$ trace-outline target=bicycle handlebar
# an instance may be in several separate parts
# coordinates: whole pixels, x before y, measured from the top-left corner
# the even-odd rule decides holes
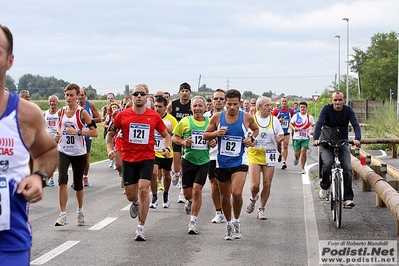
[[[355,145],[353,140],[347,140],[343,139],[343,140],[336,141],[332,140],[321,140],[317,145],[317,146],[319,145],[326,144],[331,147],[335,148],[339,148],[347,144]]]

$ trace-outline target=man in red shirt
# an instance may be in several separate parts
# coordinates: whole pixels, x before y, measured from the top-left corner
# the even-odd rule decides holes
[[[132,95],[133,106],[119,113],[114,119],[113,123],[115,127],[113,133],[108,133],[106,139],[108,155],[109,159],[113,160],[116,152],[114,149],[113,138],[117,129],[122,130],[122,145],[121,149],[122,167],[122,172],[126,196],[128,200],[132,202],[130,209],[130,214],[133,219],[139,216],[135,239],[137,241],[145,241],[144,230],[144,225],[149,209],[149,187],[151,183],[155,155],[154,144],[155,143],[154,130],[160,133],[164,142],[164,154],[165,158],[169,157],[170,147],[170,138],[165,125],[157,112],[151,109],[146,107],[147,97],[147,93],[144,87],[138,85],[133,88]]]

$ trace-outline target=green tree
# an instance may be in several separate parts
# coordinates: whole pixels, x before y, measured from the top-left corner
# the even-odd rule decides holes
[[[204,84],[198,88],[198,92],[213,92],[213,91],[212,89],[207,87],[206,84]]]
[[[397,87],[398,65],[398,35],[396,32],[380,33],[374,35],[371,39],[371,44],[364,53],[359,48],[354,49],[355,53],[351,62],[351,69],[359,74],[360,70],[360,76],[361,92],[362,98],[372,100],[378,100],[387,99],[389,95],[388,91],[392,90],[396,91]]]
[[[17,88],[15,82],[15,81],[11,76],[7,74],[6,77],[6,87],[7,87],[9,91],[13,92],[17,92]]]
[[[264,92],[262,95],[262,96],[269,97],[269,98],[273,96],[274,94],[271,90],[268,92]]]

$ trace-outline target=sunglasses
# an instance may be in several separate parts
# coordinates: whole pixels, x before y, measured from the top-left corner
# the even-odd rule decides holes
[[[136,91],[135,93],[134,91],[132,95],[134,96],[138,96],[138,95],[142,96],[146,96],[147,95],[146,92],[142,91]]]
[[[219,97],[215,97],[212,99],[216,101],[217,100],[221,100],[221,101],[225,100],[225,98]]]
[[[154,98],[162,97],[162,95],[154,95]]]

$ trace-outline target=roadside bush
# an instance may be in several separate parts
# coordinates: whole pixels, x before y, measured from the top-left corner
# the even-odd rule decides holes
[[[362,138],[399,138],[399,130],[398,123],[397,110],[394,105],[390,104],[385,104],[377,110],[375,112],[367,121],[367,128],[362,131]],[[367,149],[373,149],[390,150],[392,146],[389,144],[370,144],[366,145]]]

